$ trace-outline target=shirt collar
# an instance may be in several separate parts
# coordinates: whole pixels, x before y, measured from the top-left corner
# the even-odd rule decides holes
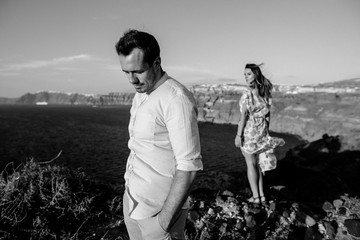
[[[155,85],[152,91],[148,94],[146,95],[150,95],[152,92],[156,91],[156,89],[162,85],[168,78],[168,75],[165,71],[163,75]]]

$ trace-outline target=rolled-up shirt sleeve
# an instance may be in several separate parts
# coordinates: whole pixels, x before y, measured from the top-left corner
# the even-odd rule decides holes
[[[182,93],[175,96],[167,105],[165,112],[165,119],[169,135],[170,141],[176,161],[176,169],[184,171],[195,171],[202,170],[203,166],[201,154],[200,140],[197,119],[197,109],[194,101],[191,96],[188,96]]]

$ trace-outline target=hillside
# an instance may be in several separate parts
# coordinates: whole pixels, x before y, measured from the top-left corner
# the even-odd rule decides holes
[[[272,118],[270,128],[272,131],[292,134],[297,135],[306,140],[311,141],[317,140],[325,134],[332,136],[339,136],[342,140],[343,144],[342,149],[360,149],[360,103],[360,78],[308,86],[274,86],[272,114]],[[215,85],[193,85],[190,90],[194,93],[199,111],[198,119],[201,121],[224,124],[236,124],[239,120],[239,111],[238,102],[242,93],[246,87],[238,84],[219,84]],[[0,98],[0,104],[36,104],[40,102],[49,104],[90,105],[94,106],[113,105],[130,105],[133,97],[135,93],[110,93],[106,95],[91,94],[49,92],[28,93],[18,98]]]
[[[68,93],[42,91],[35,93],[27,93],[22,96],[18,98],[0,98],[0,104],[23,104],[34,105],[38,103],[56,104],[81,105],[91,105],[95,106],[108,105],[130,105],[133,97],[134,93],[110,93],[106,95],[94,94]]]
[[[311,86],[314,91],[303,92],[299,93],[298,88],[293,91],[274,91],[273,96],[273,105],[271,111],[271,120],[270,129],[273,131],[294,134],[309,141],[313,141],[320,138],[325,134],[335,136],[339,135],[342,140],[342,149],[360,149],[360,105],[358,104],[360,100],[360,83],[359,79],[346,80],[342,85],[341,82],[327,83],[326,88],[322,85]],[[231,124],[237,124],[240,117],[238,102],[241,96],[242,86],[232,87],[230,91],[228,85],[225,89],[222,85],[212,86],[206,86],[202,85],[193,87],[193,91],[196,98],[199,109],[199,120],[216,123]],[[354,91],[350,93],[342,91],[351,87]],[[333,92],[338,87],[339,91]],[[209,89],[207,92],[203,89]]]
[[[323,87],[330,87],[347,88],[359,88],[360,84],[360,78],[352,78],[354,79],[350,79],[338,81],[328,83],[324,83],[318,84],[318,86]]]

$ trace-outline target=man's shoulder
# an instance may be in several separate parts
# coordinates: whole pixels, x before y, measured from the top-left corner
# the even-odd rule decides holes
[[[195,104],[195,100],[193,95],[191,91],[178,81],[170,77],[169,77],[165,83],[163,85],[161,89],[157,94],[157,99],[163,104],[167,106],[171,106],[171,105],[176,103],[185,102],[191,106]]]
[[[187,95],[192,94],[188,88],[178,81],[170,77],[169,77],[167,81],[166,80],[166,85],[168,93],[175,96],[178,95]]]

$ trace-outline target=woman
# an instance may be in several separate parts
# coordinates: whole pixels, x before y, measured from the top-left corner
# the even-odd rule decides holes
[[[272,84],[268,79],[264,77],[259,66],[255,64],[247,64],[245,67],[244,73],[246,81],[250,88],[244,92],[239,102],[240,108],[240,121],[239,121],[237,134],[235,138],[235,146],[241,149],[246,161],[247,169],[247,175],[252,193],[252,197],[248,199],[249,202],[254,203],[266,202],[263,187],[263,174],[258,163],[258,154],[264,152],[274,149],[276,146],[285,144],[284,143],[283,139],[275,138],[269,136],[270,112]]]

